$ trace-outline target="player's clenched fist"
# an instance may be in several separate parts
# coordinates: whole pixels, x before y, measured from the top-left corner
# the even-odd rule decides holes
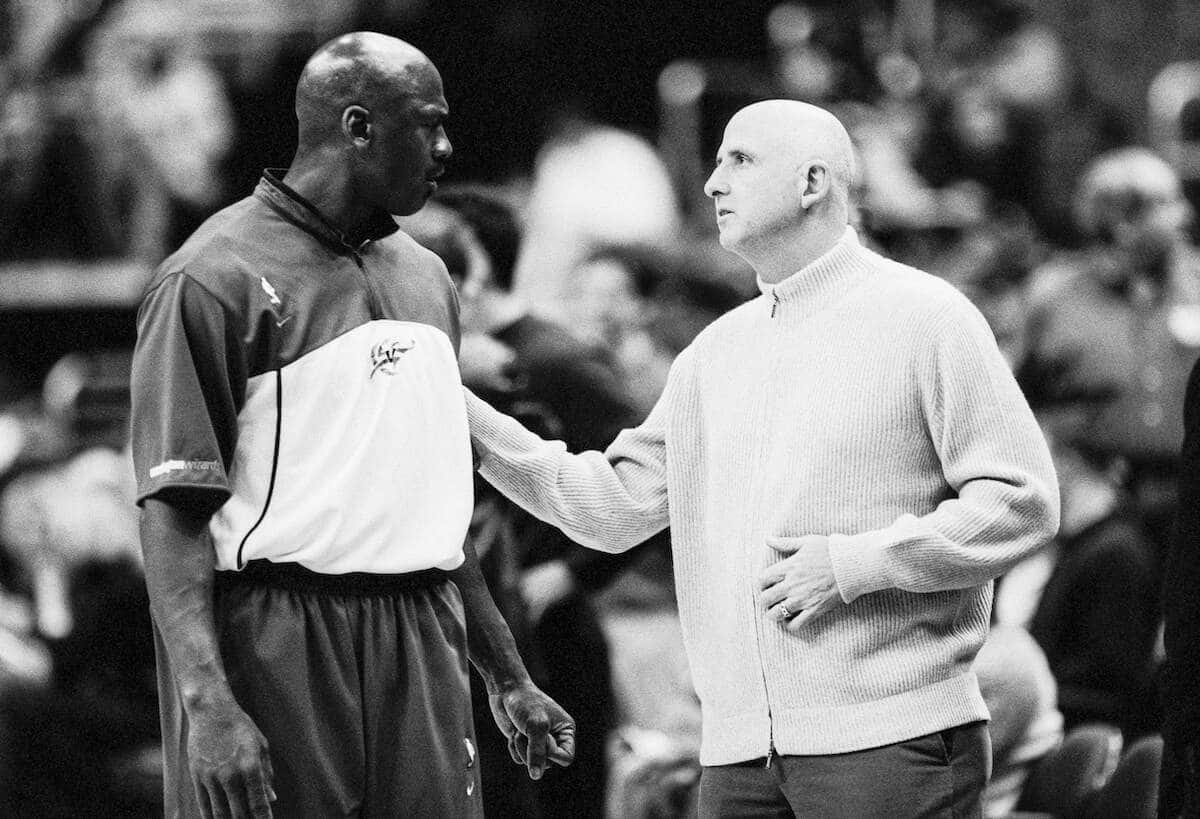
[[[565,710],[532,683],[527,683],[489,695],[489,704],[497,725],[508,740],[508,748],[515,763],[527,765],[530,778],[539,780],[550,761],[564,767],[573,762],[575,751],[575,723]]]

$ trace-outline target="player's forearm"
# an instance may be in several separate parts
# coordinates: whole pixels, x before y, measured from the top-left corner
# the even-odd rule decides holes
[[[212,595],[215,557],[207,536],[205,518],[188,514],[168,503],[152,498],[145,501],[141,518],[141,535],[145,566],[145,575],[152,616],[165,645],[184,708],[192,712],[232,698],[219,650],[213,615]]]
[[[490,694],[528,683],[530,678],[509,627],[503,618],[483,578],[473,546],[468,542],[464,547],[466,557],[462,566],[449,574],[462,595],[466,619],[469,658],[484,680]]]

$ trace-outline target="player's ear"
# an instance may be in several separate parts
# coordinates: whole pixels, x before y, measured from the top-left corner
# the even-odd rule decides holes
[[[344,109],[341,120],[341,126],[344,134],[357,144],[364,144],[369,142],[373,136],[373,128],[370,111],[362,106],[352,105]]]

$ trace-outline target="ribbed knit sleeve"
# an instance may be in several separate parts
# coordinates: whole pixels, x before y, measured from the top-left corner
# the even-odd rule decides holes
[[[840,594],[847,603],[866,593],[892,588],[913,592],[931,592],[975,586],[994,578],[1053,536],[1059,524],[1059,497],[1056,476],[1046,442],[982,315],[964,299],[954,299],[929,316],[920,334],[926,342],[918,348],[915,368],[931,438],[947,482],[955,494],[924,516],[905,514],[885,528],[830,538],[831,558]]]
[[[636,545],[668,526],[666,443],[667,419],[686,355],[675,363],[666,389],[647,418],[638,428],[623,430],[605,452],[570,453],[561,441],[545,441],[465,389],[472,439],[480,458],[479,473],[510,499],[540,519],[558,527],[578,543],[602,551],[621,552]]]

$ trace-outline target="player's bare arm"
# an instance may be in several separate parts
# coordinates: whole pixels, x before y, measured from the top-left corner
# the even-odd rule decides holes
[[[230,689],[218,648],[213,617],[212,594],[215,556],[206,531],[207,515],[191,513],[153,496],[145,501],[141,518],[141,537],[145,563],[145,574],[153,619],[167,651],[189,724],[188,743],[192,777],[203,816],[232,816],[271,817],[273,777],[266,739],[237,703]]]
[[[469,541],[464,544],[465,563],[450,574],[462,594],[467,626],[470,660],[483,677],[488,691],[490,708],[497,725],[507,739],[510,753],[515,762],[526,765],[531,778],[539,779],[550,762],[563,766],[569,765],[574,758],[575,738],[575,722],[561,707],[534,684],[520,656],[510,630],[496,606],[480,570],[474,548]]]

